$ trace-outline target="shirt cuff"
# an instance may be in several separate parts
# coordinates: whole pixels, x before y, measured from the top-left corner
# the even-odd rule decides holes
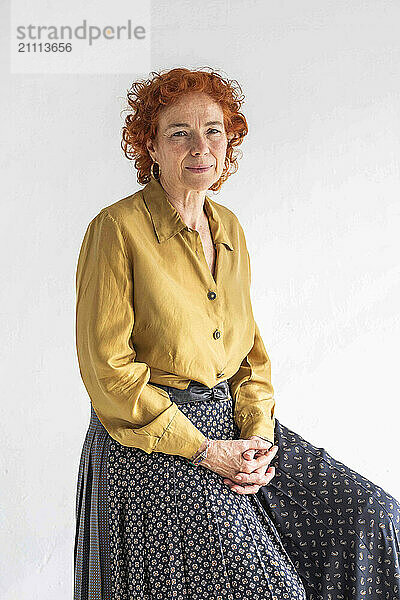
[[[274,443],[275,417],[267,421],[264,413],[253,413],[253,412],[246,415],[242,423],[240,434],[242,438],[248,438],[253,435],[256,435],[270,441],[273,445]]]
[[[153,451],[179,455],[189,459],[198,451],[203,443],[207,438],[186,416],[178,407],[172,419],[153,448]]]

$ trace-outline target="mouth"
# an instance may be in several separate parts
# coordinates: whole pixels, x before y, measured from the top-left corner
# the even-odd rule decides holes
[[[184,167],[188,170],[194,173],[203,173],[211,169],[211,164],[210,166],[192,167]]]

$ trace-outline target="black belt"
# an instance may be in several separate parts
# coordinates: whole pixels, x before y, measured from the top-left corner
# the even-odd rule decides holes
[[[197,402],[225,400],[231,398],[230,389],[227,380],[224,380],[215,385],[214,387],[210,388],[199,382],[191,380],[189,386],[185,389],[181,389],[171,386],[150,382],[150,385],[156,386],[161,388],[168,392],[172,401],[178,404],[183,404],[191,402]]]

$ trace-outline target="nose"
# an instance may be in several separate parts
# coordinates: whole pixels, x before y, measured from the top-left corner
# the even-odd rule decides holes
[[[201,155],[205,155],[209,153],[209,149],[207,141],[201,134],[194,136],[191,148],[191,151],[192,155],[196,156]]]

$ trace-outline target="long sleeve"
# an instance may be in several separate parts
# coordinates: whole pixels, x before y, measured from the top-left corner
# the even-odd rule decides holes
[[[132,267],[123,234],[118,223],[104,208],[89,224],[84,237],[79,255],[76,276],[76,343],[80,372],[94,409],[99,419],[113,439],[125,446],[137,447],[148,453],[156,451],[179,455],[189,458],[197,451],[206,437],[194,425],[170,398],[166,391],[150,384],[150,368],[145,362],[135,362],[136,353],[131,339],[134,323],[133,284]]]
[[[254,343],[249,353],[243,360],[238,370],[228,381],[230,385],[232,395],[235,400],[235,409],[234,418],[241,432],[241,438],[247,438],[253,435],[258,435],[274,443],[274,434],[275,422],[274,411],[275,407],[274,390],[271,381],[271,364],[260,334],[257,323],[255,323]]]
[[[243,360],[237,372],[228,380],[235,403],[234,419],[241,431],[241,438],[247,438],[253,435],[258,435],[274,444],[274,436],[275,421],[274,412],[275,408],[274,391],[271,381],[271,364],[257,324],[254,320],[254,334],[253,345],[249,353]],[[251,270],[250,257],[246,245],[249,285],[251,284]]]

